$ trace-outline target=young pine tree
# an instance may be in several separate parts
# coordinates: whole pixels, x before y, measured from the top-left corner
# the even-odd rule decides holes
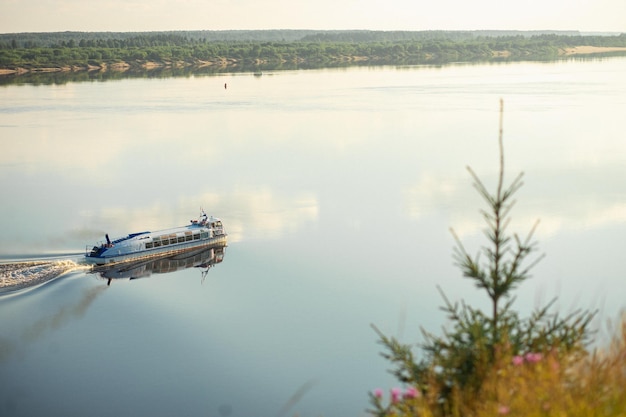
[[[453,415],[459,412],[461,402],[465,411],[480,391],[485,378],[500,355],[519,355],[535,352],[559,352],[570,354],[584,347],[589,337],[588,327],[596,312],[579,310],[563,317],[551,311],[554,300],[537,309],[528,317],[522,317],[513,309],[515,289],[530,277],[530,270],[543,256],[535,256],[536,246],[533,235],[538,223],[533,226],[525,239],[508,232],[509,214],[515,202],[513,196],[523,184],[521,172],[507,187],[505,180],[502,118],[504,106],[500,101],[499,148],[499,175],[495,192],[490,192],[472,169],[468,167],[476,189],[487,205],[481,212],[486,224],[486,243],[474,257],[470,255],[454,231],[452,231],[456,244],[453,257],[464,278],[472,281],[488,298],[490,307],[488,312],[471,306],[462,301],[452,303],[439,288],[445,304],[440,308],[448,315],[450,326],[439,336],[422,330],[425,340],[421,346],[421,360],[417,361],[411,347],[383,334],[375,327],[385,351],[382,355],[394,365],[392,372],[400,382],[419,388],[426,395],[434,396],[442,415]],[[385,415],[380,408],[377,413]]]

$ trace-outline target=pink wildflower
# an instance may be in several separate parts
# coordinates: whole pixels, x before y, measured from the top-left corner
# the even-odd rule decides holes
[[[399,400],[402,392],[400,388],[392,388],[391,391],[391,402],[393,403],[397,403]]]
[[[537,363],[541,361],[542,357],[541,353],[534,353],[530,352],[525,355],[525,360],[529,363]]]
[[[375,397],[381,399],[383,396],[383,390],[379,388],[378,388],[373,391],[374,398]]]
[[[411,386],[406,389],[404,396],[405,399],[410,399],[419,398],[420,394],[418,390],[415,387]]]
[[[513,365],[518,366],[522,365],[524,362],[524,357],[521,356],[521,355],[517,355],[513,357],[512,361]]]
[[[506,415],[509,414],[510,410],[510,409],[508,406],[504,405],[500,405],[498,409],[498,414],[502,415]]]

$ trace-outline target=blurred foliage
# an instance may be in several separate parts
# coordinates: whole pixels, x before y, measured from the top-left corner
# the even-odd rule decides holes
[[[411,385],[405,389],[393,388],[389,394],[380,389],[374,390],[370,395],[373,415],[380,417],[418,417],[459,416],[490,417],[497,416],[524,417],[587,417],[591,416],[606,417],[620,417],[626,415],[626,314],[621,321],[621,328],[610,329],[614,337],[608,346],[596,349],[593,353],[581,351],[568,353],[557,349],[523,355],[514,355],[510,349],[500,350],[495,359],[482,370],[484,377],[481,389],[477,391],[456,387],[450,395],[453,401],[441,402],[442,392],[448,388],[442,385],[433,372],[427,375],[422,385],[428,385],[428,390],[418,389]]]

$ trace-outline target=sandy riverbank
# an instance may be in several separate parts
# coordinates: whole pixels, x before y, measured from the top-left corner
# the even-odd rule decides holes
[[[586,46],[575,46],[577,47],[566,48],[562,50],[563,55],[573,55],[590,54],[626,51],[626,47],[608,47]]]
[[[128,62],[118,62],[110,64],[103,63],[98,66],[94,65],[82,66],[69,66],[29,68],[17,67],[19,68],[0,68],[0,75],[7,75],[14,74],[18,75],[28,73],[48,73],[85,71],[92,72],[106,71],[125,72],[130,70],[131,68],[147,70],[153,70],[159,68],[174,68],[195,67],[200,68],[210,66],[224,67],[237,65],[238,61],[231,59],[219,59],[211,61],[197,61],[192,64],[183,61],[165,62],[154,62],[152,61],[138,62],[132,65]]]

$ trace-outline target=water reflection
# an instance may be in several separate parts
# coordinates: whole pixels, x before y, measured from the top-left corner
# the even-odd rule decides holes
[[[506,103],[504,131],[507,175],[527,171],[526,184],[520,191],[509,230],[525,234],[539,217],[540,249],[548,254],[535,273],[539,279],[520,289],[520,310],[530,309],[537,294],[550,298],[556,293],[566,309],[570,304],[584,308],[601,297],[604,315],[611,317],[623,306],[624,264],[621,260],[626,212],[623,130],[619,122],[624,105],[626,59],[617,59],[599,64],[458,66],[439,70],[302,71],[253,77],[232,77],[226,91],[216,77],[74,83],[61,87],[0,87],[0,131],[5,140],[0,152],[0,188],[7,197],[0,208],[0,254],[76,252],[108,232],[114,236],[130,230],[155,230],[187,219],[202,205],[223,220],[235,250],[229,253],[229,263],[210,273],[219,288],[198,287],[203,272],[219,258],[199,260],[198,267],[136,283],[112,280],[147,277],[194,265],[193,261],[166,259],[88,274],[74,273],[49,285],[0,300],[0,402],[16,399],[16,405],[39,416],[46,405],[59,415],[89,415],[89,409],[110,415],[361,415],[368,390],[386,383],[387,366],[368,323],[376,322],[381,328],[398,329],[398,310],[407,328],[437,331],[445,317],[434,313],[441,302],[435,287],[440,286],[453,300],[482,301],[461,281],[449,255],[454,240],[446,233],[450,225],[472,249],[480,245],[484,224],[477,210],[484,207],[463,167],[469,163],[490,190],[497,179],[497,103],[502,96]],[[100,294],[80,319],[95,286]],[[33,395],[29,399],[12,394],[23,388]],[[407,344],[420,337],[406,332]],[[64,384],[58,384],[58,375],[66,375]],[[164,402],[151,401],[156,393]]]
[[[223,261],[225,253],[225,245],[220,245],[167,256],[158,258],[109,266],[94,266],[90,272],[97,275],[101,278],[107,280],[107,285],[111,284],[112,280],[117,279],[127,279],[131,280],[135,279],[148,277],[154,274],[166,274],[189,268],[198,268],[201,272],[201,281],[203,283],[210,269]]]

